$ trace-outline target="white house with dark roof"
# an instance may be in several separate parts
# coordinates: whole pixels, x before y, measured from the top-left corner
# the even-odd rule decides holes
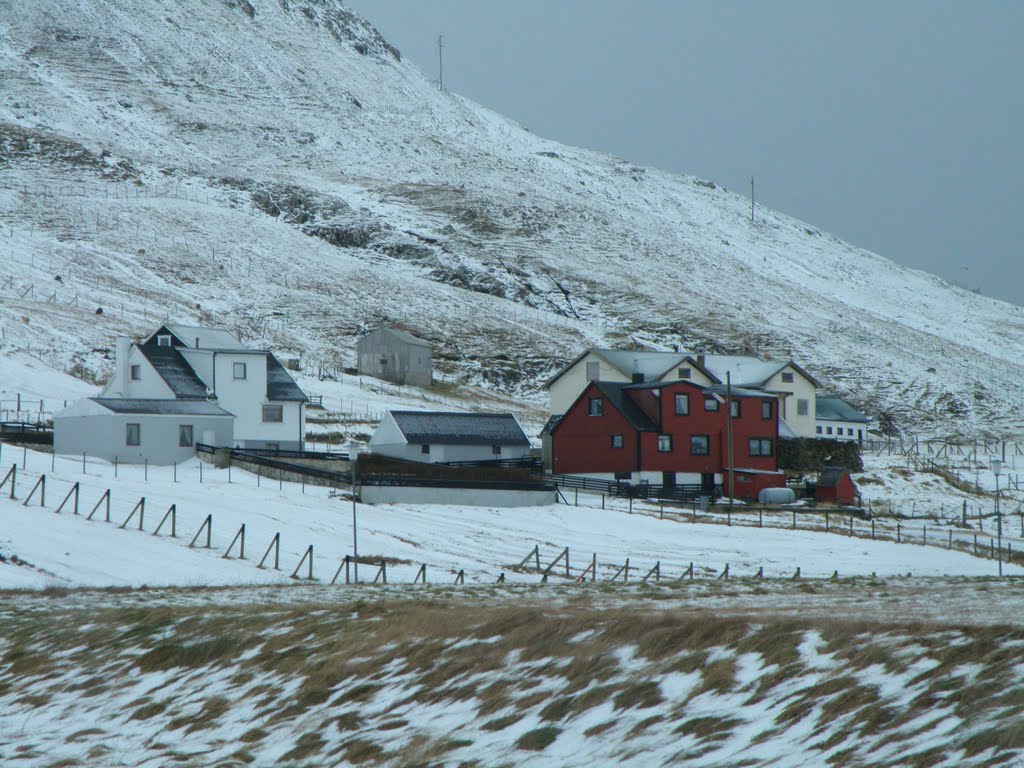
[[[831,395],[818,395],[816,403],[816,428],[817,436],[826,439],[854,441],[862,444],[867,435],[870,419],[840,397]]]
[[[170,463],[194,452],[194,443],[201,442],[221,446],[301,450],[304,444],[306,396],[276,358],[269,351],[249,349],[225,329],[166,324],[138,344],[123,336],[117,340],[114,375],[98,396],[75,404],[54,418],[55,448],[58,452],[82,453],[130,461],[148,460],[152,463]],[[167,418],[178,418],[178,433],[164,427]],[[87,448],[89,429],[104,437]],[[115,434],[109,432],[106,423],[116,424]],[[224,417],[229,417],[230,429],[224,429]],[[125,414],[138,418],[126,421]]]
[[[388,411],[380,423],[369,444],[371,452],[407,460],[430,463],[518,459],[530,456],[530,442],[516,418],[513,414],[398,411]]]

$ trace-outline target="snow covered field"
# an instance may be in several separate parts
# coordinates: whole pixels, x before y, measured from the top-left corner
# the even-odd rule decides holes
[[[312,544],[314,578],[329,582],[344,555],[352,553],[352,509],[350,500],[323,488],[276,481],[233,468],[230,472],[203,465],[195,459],[174,467],[117,466],[89,459],[83,476],[81,460],[3,446],[0,465],[19,462],[17,500],[0,499],[0,550],[9,560],[0,565],[0,585],[9,587],[263,584],[285,582]],[[509,581],[537,582],[538,574],[510,571],[537,545],[544,567],[568,546],[573,578],[597,555],[599,580],[606,580],[630,558],[631,580],[643,576],[659,561],[664,578],[679,577],[692,561],[699,577],[716,576],[728,563],[732,576],[752,576],[761,567],[767,577],[790,577],[798,566],[806,577],[869,575],[994,575],[995,563],[957,551],[785,528],[761,528],[738,508],[734,525],[689,523],[685,514],[662,520],[658,506],[636,504],[632,516],[621,499],[602,510],[600,497],[580,494],[579,505],[502,509],[432,505],[357,505],[358,548],[361,558],[387,559],[389,581],[410,583],[423,563],[432,582],[449,584],[460,569],[469,583],[490,584],[504,571]],[[254,567],[277,533],[281,533],[280,572]],[[212,515],[212,550],[187,547],[207,516]],[[245,524],[247,560],[222,557],[241,525]],[[70,514],[71,500],[60,515],[53,512],[77,481],[80,485],[80,516]],[[47,475],[46,508],[40,508],[38,491],[27,507],[22,503],[41,473]],[[168,538],[169,520],[158,536],[151,535],[172,504],[176,507],[178,539]],[[101,505],[91,522],[85,519],[107,488],[111,490],[111,524],[102,522],[106,508]],[[145,496],[144,531],[137,531],[138,515],[123,529],[119,527]],[[946,530],[935,524],[931,534],[935,543],[943,544]],[[372,579],[378,568],[363,563],[359,578]],[[919,538],[920,528],[904,527],[904,539]],[[1023,574],[1024,569],[1006,564],[1005,574]],[[564,567],[555,567],[552,579],[564,574]],[[841,531],[847,520],[832,520]],[[864,521],[857,521],[858,532],[865,533]],[[1008,536],[1015,548],[1024,542]],[[788,525],[788,513],[776,524]],[[14,565],[13,556],[30,565]],[[24,457],[28,471],[19,470]]]

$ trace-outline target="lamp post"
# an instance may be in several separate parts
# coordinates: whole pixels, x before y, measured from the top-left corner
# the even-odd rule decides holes
[[[999,479],[1003,463],[1002,459],[993,458],[990,462],[992,470],[995,476],[996,480],[995,508],[997,520],[998,557],[999,565],[999,575],[1003,576],[1001,541],[1002,527],[1000,501]]]
[[[354,572],[354,582],[359,584],[358,571],[357,524],[356,481],[358,453],[358,446],[354,441],[349,443],[348,448],[351,471],[352,524],[353,546]]]

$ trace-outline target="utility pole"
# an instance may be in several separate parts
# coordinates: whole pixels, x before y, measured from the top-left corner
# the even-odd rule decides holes
[[[443,78],[443,34],[438,36],[437,40],[439,61],[439,87],[441,91],[444,91]]]
[[[753,223],[755,220],[754,212],[755,198],[754,199],[755,185],[754,178],[752,175],[751,180],[751,222]]]
[[[728,501],[730,516],[733,509],[734,502],[735,476],[733,440],[732,398],[731,385],[731,374],[728,370],[726,383],[727,389],[727,449],[729,480],[728,484],[729,502]]]

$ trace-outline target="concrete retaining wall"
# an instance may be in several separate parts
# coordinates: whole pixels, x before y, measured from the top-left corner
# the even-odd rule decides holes
[[[408,504],[434,504],[472,506],[512,507],[541,506],[556,503],[556,495],[554,491],[530,491],[479,489],[413,487],[402,486],[361,486],[360,497],[364,503],[379,504],[399,503]]]

